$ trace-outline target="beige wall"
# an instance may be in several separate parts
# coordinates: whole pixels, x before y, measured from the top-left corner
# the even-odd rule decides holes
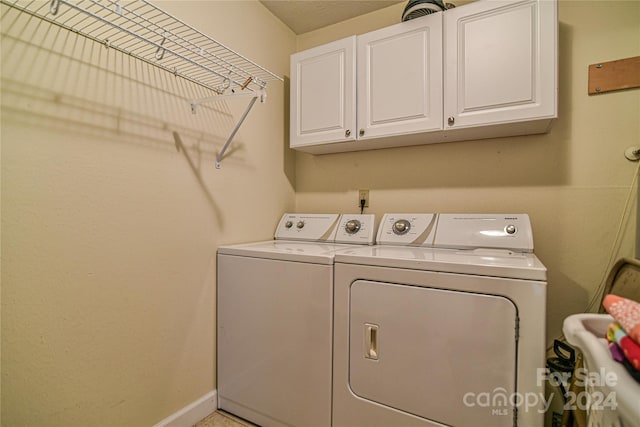
[[[229,156],[216,171],[214,159],[248,100],[235,100],[204,106],[193,116],[187,100],[204,94],[185,82],[73,34],[10,12],[2,5],[2,388],[2,426],[150,426],[215,389],[215,252],[219,244],[269,238],[282,212],[294,209],[294,156],[286,149],[285,112],[288,101],[284,83],[270,82],[266,104],[257,104],[238,133]],[[289,55],[295,48],[295,36],[256,1],[230,2],[161,2],[161,7],[280,75],[288,74]],[[177,153],[172,132],[177,132],[188,150]]]
[[[371,212],[380,215],[388,211],[529,212],[533,221],[537,254],[549,268],[549,336],[556,335],[565,314],[583,310],[601,280],[611,257],[631,254],[633,223],[622,224],[627,239],[614,251],[614,240],[637,165],[623,159],[624,148],[640,143],[640,92],[636,90],[591,97],[586,96],[587,64],[640,54],[640,2],[560,2],[560,118],[550,135],[465,142],[322,156],[296,154],[287,149],[288,103],[286,83],[270,82],[268,103],[253,108],[221,170],[214,170],[214,157],[246,104],[236,99],[205,107],[192,116],[185,101],[200,92],[191,86],[94,43],[33,21],[17,21],[2,7],[2,169],[1,173],[2,237],[2,426],[149,426],[215,388],[215,250],[220,244],[270,238],[277,220],[284,210],[356,212],[356,189],[371,189]],[[289,75],[289,53],[352,34],[369,31],[399,21],[401,5],[296,37],[255,1],[162,2],[160,6],[280,75]],[[174,130],[188,149],[179,153],[174,149]]]
[[[507,138],[319,156],[297,153],[296,158],[296,209],[303,212],[328,211],[356,212],[357,189],[370,189],[371,206],[368,212],[380,215],[386,212],[525,212],[531,215],[534,231],[535,251],[548,268],[548,340],[560,334],[562,320],[567,314],[584,311],[604,276],[610,259],[633,254],[635,211],[622,228],[625,239],[614,249],[614,242],[637,166],[623,158],[625,147],[640,144],[640,89],[590,97],[586,94],[588,64],[640,55],[640,1],[559,1],[559,118],[549,135]],[[401,4],[297,37],[297,49],[302,50],[353,34],[359,34],[398,22],[404,5]],[[631,205],[635,208],[635,191]]]

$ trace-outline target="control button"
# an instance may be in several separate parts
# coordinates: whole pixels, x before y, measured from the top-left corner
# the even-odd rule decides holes
[[[515,233],[517,230],[515,226],[516,225],[507,225],[505,228],[506,233],[509,234],[515,234]]]
[[[300,222],[297,222],[296,226],[298,229],[302,229],[304,227],[305,223],[302,221],[298,221]]]
[[[290,221],[286,221],[285,226],[285,228],[289,229],[290,228],[293,226],[293,222],[289,220]]]
[[[360,221],[356,219],[353,219],[348,221],[345,225],[345,231],[349,234],[353,234],[357,233],[360,229],[361,225]]]
[[[393,225],[392,229],[394,233],[398,235],[402,235],[407,233],[411,227],[411,225],[409,221],[405,220],[397,220]]]

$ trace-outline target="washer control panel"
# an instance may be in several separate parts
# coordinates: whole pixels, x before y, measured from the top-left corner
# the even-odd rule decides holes
[[[373,245],[375,241],[375,216],[372,214],[342,214],[336,231],[335,242],[339,243],[358,244]]]
[[[357,233],[360,229],[361,228],[361,224],[359,220],[355,219],[350,219],[345,225],[345,231],[349,234],[353,234]]]
[[[371,214],[307,214],[285,213],[281,219],[276,229],[275,240],[297,240],[318,242],[335,243],[362,244],[373,245],[375,241],[375,216]]]
[[[295,214],[285,213],[281,219],[277,227],[275,234],[275,239],[315,241],[320,241],[333,242],[335,238],[336,227],[340,216],[339,214]]]
[[[421,246],[433,246],[434,234],[437,217],[437,214],[385,214],[382,219],[378,231],[377,239],[378,244]]]

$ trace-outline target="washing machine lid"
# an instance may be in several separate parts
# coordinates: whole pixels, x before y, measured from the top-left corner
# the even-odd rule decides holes
[[[256,242],[236,245],[222,246],[218,248],[218,254],[222,254],[287,261],[302,262],[320,264],[333,264],[336,251],[345,249],[351,247],[348,245],[342,245],[330,243],[305,242],[299,241],[269,240],[271,241]]]
[[[502,249],[470,249],[466,250],[396,246],[375,246],[369,247],[350,248],[336,252],[335,262],[340,263],[431,271],[531,280],[546,281],[547,275],[547,269],[533,253],[520,253]]]

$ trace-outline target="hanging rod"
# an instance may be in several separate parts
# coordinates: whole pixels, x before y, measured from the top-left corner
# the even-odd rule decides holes
[[[218,93],[223,93],[225,84],[240,87],[251,78],[250,83],[246,89],[253,91],[263,89],[268,81],[283,79],[215,40],[144,0],[52,0],[48,1],[0,0],[3,4],[81,35],[139,59]]]

